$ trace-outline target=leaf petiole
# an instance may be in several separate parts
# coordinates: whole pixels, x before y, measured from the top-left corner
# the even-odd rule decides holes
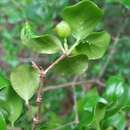
[[[80,39],[77,39],[75,43],[73,44],[69,50],[68,49],[67,55],[70,55],[73,50],[79,43]]]
[[[64,46],[65,54],[68,50],[68,48],[67,39],[65,37],[64,42]]]

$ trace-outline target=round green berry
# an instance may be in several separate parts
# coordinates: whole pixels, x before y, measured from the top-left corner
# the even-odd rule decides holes
[[[58,24],[57,25],[55,29],[57,33],[60,37],[64,38],[68,37],[71,33],[71,31],[70,27],[68,23],[64,21],[62,21]]]

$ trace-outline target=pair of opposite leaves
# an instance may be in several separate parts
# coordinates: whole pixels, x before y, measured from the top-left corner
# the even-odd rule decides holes
[[[72,6],[66,7],[63,11],[62,16],[65,22],[67,22],[71,29],[71,33],[74,38],[79,41],[78,45],[76,46],[72,52],[72,56],[61,61],[55,66],[55,71],[66,75],[70,74],[71,75],[78,75],[86,71],[88,62],[88,59],[97,59],[101,58],[104,54],[107,48],[110,41],[110,37],[108,33],[104,31],[102,32],[92,32],[95,28],[97,24],[100,20],[103,14],[101,9],[97,7],[94,3],[88,0],[84,0]],[[14,89],[20,97],[26,101],[28,104],[28,100],[32,97],[39,85],[39,75],[37,71],[33,69],[30,65],[21,65],[17,67],[16,67],[12,73],[11,74],[11,82]],[[26,24],[23,28],[21,34],[22,43],[29,48],[38,53],[45,54],[52,54],[56,53],[60,51],[62,47],[61,41],[55,36],[51,34],[46,34],[41,36],[37,36],[33,35],[28,25]]]

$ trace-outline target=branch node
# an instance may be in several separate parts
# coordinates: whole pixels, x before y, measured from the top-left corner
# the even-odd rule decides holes
[[[40,80],[43,81],[44,81],[45,75],[45,73],[43,69],[41,67],[40,72]]]
[[[42,101],[42,97],[40,96],[38,96],[36,100],[36,103],[41,103]]]
[[[33,121],[37,126],[40,122],[40,119],[35,117],[34,116]]]

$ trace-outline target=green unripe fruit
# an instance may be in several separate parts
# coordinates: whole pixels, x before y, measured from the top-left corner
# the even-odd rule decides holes
[[[60,37],[64,38],[68,37],[71,33],[71,31],[70,27],[68,23],[64,21],[61,21],[56,27],[55,29],[57,33]]]

